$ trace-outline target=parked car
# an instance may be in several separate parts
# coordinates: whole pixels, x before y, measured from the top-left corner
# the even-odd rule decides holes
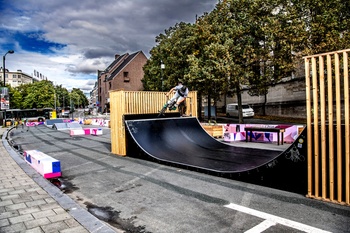
[[[226,109],[226,115],[229,117],[238,117],[239,113],[238,106],[238,104],[233,103],[235,104],[227,104]],[[250,106],[246,104],[242,104],[242,113],[243,117],[254,117],[254,111]]]

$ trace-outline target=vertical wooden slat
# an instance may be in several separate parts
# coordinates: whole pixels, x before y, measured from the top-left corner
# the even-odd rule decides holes
[[[344,75],[343,73],[344,79],[344,107],[345,129],[345,136],[344,134],[345,142],[345,188],[346,188],[345,192],[346,198],[345,198],[346,203],[350,204],[350,151],[350,147],[349,116],[349,110],[350,112],[349,105],[349,89],[348,62],[348,56],[347,52],[343,52],[343,59]]]
[[[312,94],[312,101],[307,99],[307,123],[308,127],[312,124],[310,109],[313,102],[314,131],[308,130],[308,153],[313,153],[308,156],[308,197],[321,198],[317,190],[322,190],[322,199],[334,202],[350,205],[350,115],[349,64],[349,59],[348,55],[350,49],[346,50],[338,51],[304,57],[305,61],[305,66],[307,93],[307,98],[309,97],[310,88],[312,84],[313,91]],[[325,79],[323,56],[327,56],[327,82]],[[318,129],[318,105],[314,103],[318,101],[317,96],[319,96],[320,104],[320,128]],[[325,135],[327,123],[328,121],[328,135]],[[320,68],[316,72],[316,64],[318,63]],[[322,178],[322,183],[318,183],[318,177]],[[312,83],[310,86],[310,76],[312,72]],[[317,87],[318,80],[320,89],[318,94]],[[318,135],[320,129],[321,135],[321,141]],[[322,145],[315,145],[319,140]],[[321,155],[321,162],[317,159]],[[310,59],[312,63],[310,71]],[[315,78],[319,73],[319,79]],[[328,137],[328,145],[325,141]],[[341,65],[341,54],[343,63]],[[328,89],[326,95],[325,88]],[[328,101],[328,105],[326,107],[326,101]],[[328,155],[328,160],[324,157]],[[321,173],[317,172],[318,168]],[[309,139],[313,136],[313,140]]]
[[[332,66],[331,55],[327,54],[327,73],[328,95],[328,128],[328,134],[329,140],[328,144],[329,152],[328,150],[329,156],[329,185],[330,199],[334,201],[334,140],[330,140],[332,139],[334,138],[333,121],[334,116],[333,115],[333,87],[332,70]]]
[[[327,190],[327,181],[326,176],[327,178],[326,159],[326,116],[325,91],[325,87],[324,66],[324,60],[322,56],[320,56],[319,59],[319,65],[320,85],[320,100],[321,120],[321,165],[322,185],[322,198],[326,200]]]
[[[337,187],[338,201],[341,202],[342,188],[342,145],[341,136],[342,138],[341,131],[341,96],[340,92],[341,88],[340,80],[339,59],[339,55],[335,52],[334,58],[335,66],[334,64],[335,73],[336,93],[336,112],[337,132]]]
[[[308,156],[307,163],[308,170],[307,168],[308,180],[308,195],[309,197],[313,196],[312,173],[313,169],[312,156],[312,148],[310,145],[312,145],[312,125],[311,121],[312,117],[311,112],[311,95],[310,68],[310,59],[306,58],[305,59],[305,71],[306,91],[306,104],[307,124],[307,142],[310,144],[307,148],[307,158]]]
[[[314,170],[315,190],[315,194],[318,198],[319,194],[319,184],[320,186],[319,179],[319,125],[318,121],[319,121],[318,113],[319,109],[318,102],[318,90],[317,65],[317,61],[315,57],[314,56],[311,60],[312,64],[312,80],[313,96],[312,94],[313,100],[313,114],[314,122],[313,120],[314,132],[314,155],[313,153],[314,159]]]

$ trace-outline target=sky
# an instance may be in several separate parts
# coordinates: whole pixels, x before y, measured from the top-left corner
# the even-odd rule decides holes
[[[34,76],[34,71],[41,73],[56,85],[61,85],[69,90],[73,88],[79,88],[85,93],[91,92],[97,79],[97,70],[103,70],[113,62],[115,54],[133,53],[141,50],[149,58],[149,51],[156,45],[155,38],[169,28],[180,22],[194,23],[196,18],[207,12],[212,12],[218,0],[105,0],[101,1],[93,0],[76,1],[72,0],[0,0],[0,53],[3,57],[10,50],[14,50],[14,54],[7,54],[5,67],[11,71],[21,70],[28,75]]]

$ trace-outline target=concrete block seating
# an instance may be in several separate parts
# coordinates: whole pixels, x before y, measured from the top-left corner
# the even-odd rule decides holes
[[[60,161],[51,157],[44,153],[40,151],[36,150],[26,150],[28,151],[24,151],[24,157],[25,161],[29,164],[46,179],[60,177],[61,175]]]

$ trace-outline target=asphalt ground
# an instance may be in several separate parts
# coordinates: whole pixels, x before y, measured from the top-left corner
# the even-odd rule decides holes
[[[50,194],[54,197],[65,195],[74,203],[85,211],[85,215],[94,216],[117,232],[171,232],[350,232],[350,207],[307,198],[303,195],[237,181],[227,178],[184,169],[161,163],[111,154],[110,129],[103,128],[103,136],[83,136],[71,137],[67,131],[57,131],[41,125],[27,130],[18,129],[10,130],[9,141],[14,148],[18,158],[22,158],[21,151],[34,149],[39,150],[61,161],[62,178],[56,184],[59,188],[51,184],[56,193]],[[294,174],[285,174],[292,177]]]

